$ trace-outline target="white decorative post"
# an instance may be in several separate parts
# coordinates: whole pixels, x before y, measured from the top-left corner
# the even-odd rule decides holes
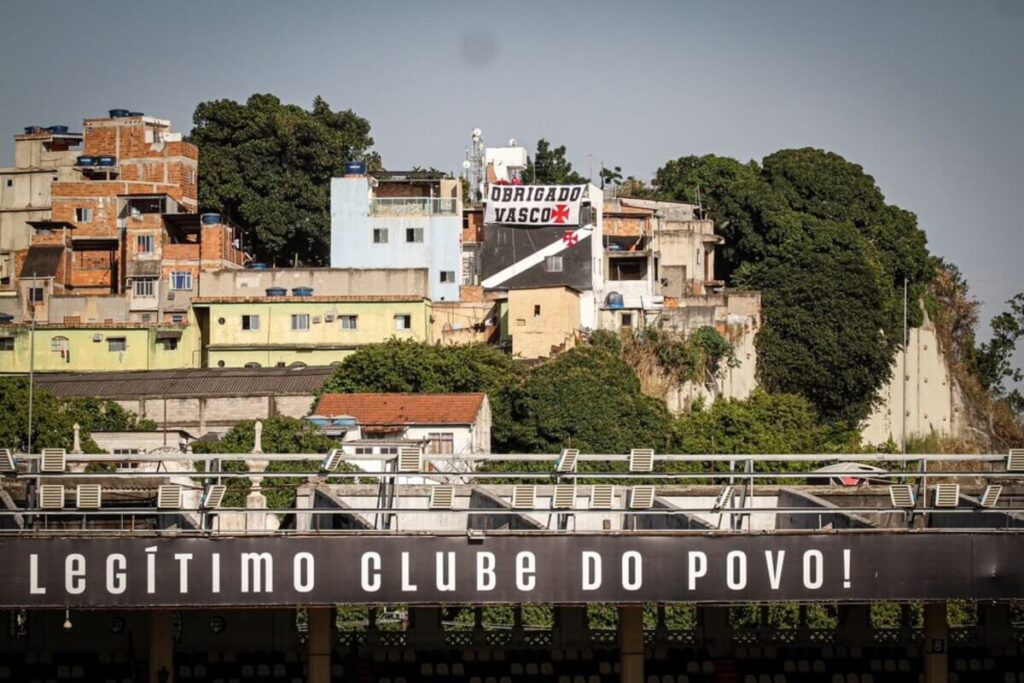
[[[257,420],[254,425],[254,447],[251,453],[258,454],[263,454],[262,445],[262,432],[263,426],[261,421]]]
[[[82,453],[80,438],[80,425],[76,422],[73,426],[73,440],[72,453],[78,454]]]

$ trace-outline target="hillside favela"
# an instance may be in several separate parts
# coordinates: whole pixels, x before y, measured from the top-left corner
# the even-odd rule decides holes
[[[0,683],[1024,683],[1024,239],[1019,216],[1024,7],[1012,0],[807,3],[799,0],[485,5],[339,2],[79,3],[9,0],[0,13],[0,448]]]

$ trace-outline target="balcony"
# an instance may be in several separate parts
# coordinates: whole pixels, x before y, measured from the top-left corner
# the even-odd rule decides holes
[[[385,215],[396,216],[419,215],[458,215],[458,200],[454,198],[408,197],[388,197],[386,198],[372,198],[370,208],[370,215]]]

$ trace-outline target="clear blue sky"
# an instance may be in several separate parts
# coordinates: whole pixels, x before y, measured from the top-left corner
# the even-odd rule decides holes
[[[287,101],[308,105],[318,93],[336,108],[350,108],[371,121],[376,145],[387,167],[431,166],[458,171],[471,128],[481,127],[492,145],[514,137],[530,146],[541,136],[568,147],[570,160],[584,173],[602,162],[646,179],[666,160],[683,155],[713,153],[754,160],[783,147],[815,146],[833,150],[864,166],[891,201],[917,213],[935,252],[958,264],[985,305],[986,319],[1023,285],[1024,236],[1017,206],[1024,190],[1024,136],[1020,129],[1024,99],[1024,2],[1018,0],[638,2],[259,2],[4,1],[0,26],[0,163],[10,163],[11,135],[27,124],[80,124],[81,119],[119,106],[171,119],[177,130],[188,131],[195,103],[212,98],[244,99],[253,92],[272,92]]]

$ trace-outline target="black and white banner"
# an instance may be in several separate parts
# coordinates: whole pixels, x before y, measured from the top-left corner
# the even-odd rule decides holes
[[[569,226],[579,225],[580,208],[586,185],[503,185],[493,184],[489,187],[484,220],[485,224],[498,224],[532,226],[560,225]]]
[[[626,534],[614,536],[574,534],[489,535],[480,540],[459,536],[348,535],[299,537],[20,539],[0,539],[0,607],[262,606],[355,603],[487,603],[690,602],[931,600],[960,598],[985,599],[1024,599],[1024,533],[867,533],[763,535]]]

